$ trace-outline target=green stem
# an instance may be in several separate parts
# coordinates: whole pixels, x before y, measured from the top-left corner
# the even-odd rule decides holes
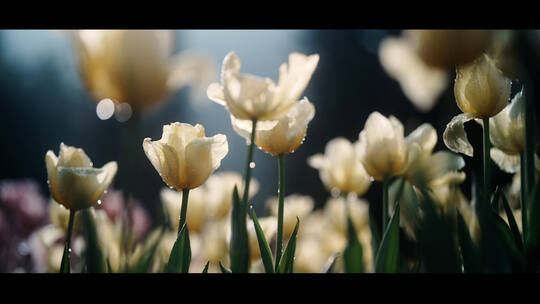
[[[70,210],[69,215],[68,227],[66,237],[65,243],[65,247],[64,251],[68,250],[67,251],[67,255],[68,256],[64,255],[61,262],[60,274],[65,272],[64,265],[64,258],[68,257],[68,261],[70,260],[71,246],[72,231],[73,231],[74,218],[76,211],[77,210]]]
[[[525,190],[523,197],[525,202],[532,191],[536,184],[535,179],[535,154],[534,150],[535,142],[535,131],[536,127],[535,118],[535,104],[533,87],[532,85],[525,89],[525,135],[525,149],[522,157],[524,160],[521,165],[522,177],[522,181],[521,179],[522,186]],[[528,233],[528,221],[526,221],[528,214],[526,203],[524,203],[525,209],[522,208],[522,212],[524,221],[522,223],[523,237]],[[527,79],[526,85],[530,83],[530,79]]]
[[[281,257],[282,253],[283,231],[283,219],[284,207],[285,185],[285,154],[279,154],[278,159],[278,170],[279,174],[278,191],[278,222],[277,233],[276,256],[276,261],[275,259],[276,269]]]
[[[249,192],[249,188],[251,177],[251,164],[253,156],[253,153],[255,142],[256,125],[257,121],[255,118],[253,121],[252,119],[252,127],[250,145],[248,149],[247,160],[246,158],[245,175],[245,182],[244,191],[242,199],[243,203],[243,209],[244,213],[247,213],[247,203]]]
[[[389,219],[388,214],[388,199],[389,201],[388,194],[389,182],[390,178],[388,176],[384,176],[383,181],[383,193],[382,220],[382,224],[383,230],[381,235],[385,235],[384,234],[386,230]]]
[[[182,226],[186,223],[187,211],[188,202],[189,192],[191,190],[187,189],[183,189],[182,191],[182,195],[181,212],[179,222],[178,233],[179,235],[182,228]]]
[[[484,192],[486,201],[489,204],[491,190],[491,179],[490,156],[490,151],[491,145],[489,135],[489,117],[487,118],[483,118],[483,161],[484,169],[483,167],[484,173]]]
[[[527,233],[526,229],[527,225],[527,199],[526,201],[527,196],[528,182],[526,174],[526,169],[525,152],[522,152],[520,158],[520,162],[521,192],[521,200],[522,222],[522,232],[523,240],[525,243]]]

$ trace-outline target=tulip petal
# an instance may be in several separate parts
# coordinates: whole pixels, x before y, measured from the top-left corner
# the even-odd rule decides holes
[[[456,116],[448,123],[445,130],[443,134],[443,139],[446,146],[452,151],[458,153],[462,153],[468,156],[473,157],[473,148],[468,140],[467,135],[465,131],[464,124],[469,121],[475,118],[473,114],[465,113]]]
[[[60,149],[57,166],[70,167],[87,168],[92,167],[92,163],[90,159],[86,154],[83,149],[65,145],[64,143],[60,143]]]
[[[173,187],[178,190],[182,189],[179,184],[180,164],[177,153],[169,146],[158,141],[153,141],[149,138],[145,138],[143,142],[143,148],[146,155],[156,170],[160,175],[165,183],[171,187]]]
[[[104,189],[101,188],[101,184],[106,178],[108,173],[101,169],[89,168],[81,168],[59,167],[57,178],[57,190],[61,200],[59,202],[71,210],[77,210],[87,208],[94,205],[103,193]]]
[[[225,100],[225,96],[223,90],[223,86],[222,86],[218,83],[212,83],[208,86],[207,90],[207,94],[208,98],[217,103],[221,105],[226,107],[227,104]]]
[[[319,61],[319,55],[317,54],[307,56],[297,52],[289,54],[289,62],[281,65],[279,69],[279,78],[277,90],[283,99],[295,101],[298,100],[306,88]]]
[[[238,135],[245,138],[248,145],[250,144],[251,132],[253,125],[251,120],[247,120],[239,119],[232,115],[230,117],[233,128]],[[279,120],[261,120],[257,122],[256,127],[256,131],[264,131],[269,130],[273,128],[278,124]]]
[[[48,177],[48,181],[49,187],[51,194],[55,200],[58,200],[58,197],[56,193],[57,185],[57,170],[56,170],[58,162],[58,159],[54,153],[54,152],[49,150],[46,154],[45,160],[46,164],[47,171]]]
[[[501,150],[497,148],[491,148],[490,153],[491,159],[498,165],[500,169],[508,173],[516,173],[520,168],[520,155],[510,155],[505,153]]]
[[[430,123],[424,123],[417,128],[406,137],[407,144],[417,143],[420,147],[423,152],[428,153],[432,152],[437,142],[437,135],[436,131]]]
[[[219,167],[222,160],[228,152],[228,145],[226,136],[221,133],[210,138],[197,138],[193,140],[186,146],[185,157],[187,179],[188,183],[187,187],[191,189],[198,187],[205,182],[213,171]]]

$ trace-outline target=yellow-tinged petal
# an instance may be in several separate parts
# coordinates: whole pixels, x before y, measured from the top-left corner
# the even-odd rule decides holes
[[[437,142],[437,135],[436,131],[430,123],[424,123],[417,128],[406,137],[407,144],[417,143],[423,152],[426,153],[431,154]]]
[[[67,167],[71,167],[88,168],[92,167],[92,162],[86,154],[81,148],[77,148],[70,146],[68,146],[63,143],[60,144],[60,149],[57,166]]]
[[[57,193],[61,200],[57,201],[71,210],[77,210],[87,208],[95,205],[109,185],[116,172],[117,168],[116,162],[110,162],[101,169],[89,168],[79,168],[59,167],[57,178]]]
[[[460,114],[454,117],[447,125],[445,130],[443,134],[443,139],[446,146],[452,151],[458,153],[462,153],[468,156],[472,157],[474,152],[472,146],[468,140],[464,125],[467,122],[475,118],[474,114],[467,113],[463,114]]]
[[[485,118],[494,116],[500,112],[505,107],[510,96],[511,81],[502,74],[493,61],[486,53],[468,65],[459,66],[457,70],[457,74],[455,82],[454,91],[458,107],[465,113],[473,114],[477,118]]]
[[[520,164],[521,158],[519,154],[515,155],[510,155],[497,148],[493,147],[490,151],[490,155],[492,160],[504,171],[508,173],[516,173],[520,168]]]

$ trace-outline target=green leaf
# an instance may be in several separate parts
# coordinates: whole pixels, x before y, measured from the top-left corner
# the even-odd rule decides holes
[[[372,209],[372,204],[370,204],[369,209],[369,223],[372,236],[371,240],[372,250],[373,256],[377,256],[377,253],[381,240],[379,232],[379,228],[378,228],[374,219],[371,211]]]
[[[259,223],[258,219],[254,210],[252,206],[250,206],[250,211],[258,242],[262,260],[266,273],[274,273],[274,269],[271,250],[269,246],[263,231]]]
[[[506,254],[511,264],[511,268],[512,272],[519,271],[523,268],[524,264],[524,257],[518,248],[515,242],[514,237],[510,229],[504,220],[497,214],[493,213],[494,225],[498,236],[500,241],[502,241]]]
[[[347,214],[347,226],[348,242],[346,247],[343,252],[345,272],[348,273],[363,273],[363,250],[360,242],[358,239],[354,225],[351,220]]]
[[[332,273],[337,259],[339,257],[339,253],[334,253],[336,254],[331,255],[325,264],[325,265],[322,272],[325,273]]]
[[[503,207],[504,207],[510,227],[512,233],[517,246],[522,252],[524,251],[524,247],[519,229],[516,222],[512,211],[506,198],[504,194],[502,194]]]
[[[394,273],[398,271],[399,265],[399,219],[400,207],[399,202],[395,208],[394,214],[393,214],[389,224],[385,232],[379,249],[375,261],[375,269],[377,273]]]
[[[472,240],[470,236],[468,228],[462,216],[459,211],[456,211],[457,215],[458,240],[459,242],[461,254],[463,262],[463,267],[464,273],[478,273],[482,271],[481,262],[478,250]]]
[[[528,207],[527,221],[528,223],[528,232],[526,242],[526,246],[532,248],[539,248],[540,234],[540,216],[540,198],[538,197],[540,193],[540,179],[535,186],[531,194],[529,195],[527,203]]]
[[[243,201],[240,199],[236,185],[233,191],[233,195],[231,217],[231,231],[230,254],[231,271],[235,273],[248,273],[249,269],[249,243],[246,220],[246,211],[243,205]]]
[[[292,273],[294,265],[294,258],[296,246],[296,242],[297,234],[299,227],[299,219],[297,216],[297,222],[295,226],[294,230],[287,244],[287,246],[279,263],[278,273]]]
[[[94,215],[91,213],[90,209],[86,209],[81,211],[84,225],[85,232],[86,250],[86,271],[90,273],[106,273],[106,263],[103,252],[100,245],[96,227]]]
[[[502,188],[497,186],[496,190],[492,198],[491,205],[494,212],[498,214],[500,208],[499,207],[500,193],[501,195],[502,189]]]
[[[63,254],[61,262],[60,273],[70,273],[70,258],[69,251],[67,247],[65,247],[63,253]]]
[[[415,231],[417,239],[418,253],[421,258],[423,269],[428,273],[462,273],[462,265],[459,253],[458,244],[454,230],[456,220],[442,213],[442,208],[433,199],[426,190],[421,190],[421,209],[423,214]]]
[[[173,247],[167,264],[166,271],[169,273],[188,273],[191,260],[191,252],[189,234],[187,224],[184,224],[179,233]]]
[[[208,260],[202,272],[204,274],[208,273],[209,263],[209,262]]]
[[[219,262],[219,266],[223,274],[224,273],[232,273],[231,270],[230,270],[224,266],[221,262],[220,260]]]

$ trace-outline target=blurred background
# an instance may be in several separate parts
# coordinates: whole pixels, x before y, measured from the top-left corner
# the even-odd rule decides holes
[[[298,193],[312,196],[318,209],[322,207],[330,195],[320,180],[318,171],[307,165],[307,157],[323,152],[327,141],[340,136],[355,142],[369,114],[374,111],[396,116],[405,126],[405,136],[425,121],[431,123],[437,131],[438,141],[435,151],[446,149],[441,137],[446,125],[456,114],[461,113],[454,100],[453,83],[455,72],[451,69],[428,109],[415,106],[404,92],[399,82],[386,71],[381,62],[379,51],[383,40],[401,35],[401,30],[174,30],[174,53],[193,53],[205,55],[210,72],[208,82],[219,81],[220,63],[229,51],[235,51],[241,59],[243,72],[271,78],[277,82],[279,65],[286,62],[291,52],[320,55],[319,64],[304,94],[316,107],[315,117],[309,125],[305,141],[296,152],[286,156],[286,194]],[[60,143],[83,148],[97,168],[112,160],[119,161],[119,172],[113,183],[113,188],[123,190],[127,184],[124,138],[130,128],[125,116],[99,113],[96,108],[98,101],[88,91],[80,76],[79,58],[70,33],[65,31],[39,30],[1,30],[0,35],[0,98],[2,105],[0,120],[2,148],[0,152],[0,180],[34,180],[42,196],[49,197],[44,157],[48,149],[58,153]],[[206,98],[205,86],[186,85],[166,96],[159,102],[141,110],[138,115],[138,144],[129,149],[131,156],[139,160],[135,169],[139,182],[134,195],[154,219],[160,206],[160,191],[165,185],[144,154],[142,147],[142,138],[160,139],[163,125],[176,121],[204,125],[207,137],[220,133],[227,134],[230,150],[217,171],[235,171],[243,175],[247,146],[245,140],[234,132],[226,109]],[[259,149],[254,155],[255,168],[252,174],[262,185],[252,201],[258,214],[266,214],[264,204],[268,198],[277,195],[277,160]],[[466,157],[468,179],[462,186],[464,193],[470,198],[470,179],[481,167],[481,153],[476,153],[475,158]],[[364,198],[371,204],[375,213],[379,214],[382,186],[374,182]],[[481,128],[472,122],[467,125],[469,138],[478,152],[481,148]],[[506,183],[512,176],[496,169],[498,182]],[[512,95],[522,87],[518,83],[514,83]]]

